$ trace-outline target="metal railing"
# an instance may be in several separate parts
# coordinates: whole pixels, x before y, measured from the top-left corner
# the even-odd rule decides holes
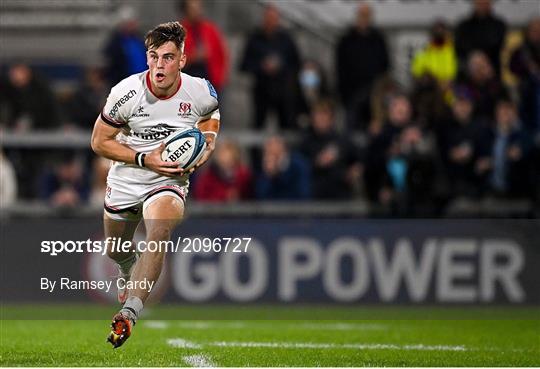
[[[253,201],[230,203],[207,203],[188,199],[186,210],[186,217],[209,218],[335,218],[350,218],[387,217],[391,216],[386,208],[371,204],[364,200],[359,199],[348,201]],[[530,200],[520,199],[514,200],[487,198],[479,200],[457,199],[447,205],[442,218],[538,218],[539,211]],[[0,218],[49,218],[53,217],[64,218],[84,218],[101,216],[104,208],[100,205],[88,205],[69,208],[56,207],[40,201],[20,201],[8,207],[0,208]]]
[[[5,148],[23,148],[27,149],[38,148],[65,149],[81,149],[90,148],[91,131],[70,131],[66,132],[58,131],[36,131],[34,132],[20,133],[6,132],[0,133],[0,147]],[[261,147],[266,139],[271,135],[265,131],[243,130],[232,130],[220,132],[220,139],[228,139],[234,141],[243,147]],[[288,144],[295,144],[300,142],[302,136],[297,132],[280,132],[279,136],[285,139]],[[361,147],[365,146],[367,138],[362,133],[353,135],[353,141]]]

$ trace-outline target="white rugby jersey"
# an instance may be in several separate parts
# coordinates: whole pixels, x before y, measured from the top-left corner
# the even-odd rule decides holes
[[[145,71],[126,78],[112,88],[101,114],[101,119],[106,123],[121,130],[117,137],[118,141],[127,145],[135,151],[147,153],[155,149],[172,133],[195,127],[198,121],[208,118],[218,110],[217,93],[209,81],[182,73],[180,82],[175,93],[168,98],[159,98],[153,92],[151,86],[149,72]],[[137,183],[155,183],[166,178],[145,168],[141,168],[135,165],[115,162],[109,173],[108,181],[113,184],[118,181],[129,182],[137,177]],[[188,181],[186,176],[181,182]]]

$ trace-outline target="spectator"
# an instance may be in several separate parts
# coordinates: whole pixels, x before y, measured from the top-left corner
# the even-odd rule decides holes
[[[420,79],[416,80],[411,96],[412,103],[415,111],[416,121],[422,128],[437,129],[437,126],[444,117],[448,116],[448,110],[447,100],[450,100],[452,95],[448,85],[444,87],[446,89],[446,93],[434,77],[428,74],[424,74]]]
[[[371,95],[371,120],[369,128],[369,134],[373,135],[379,133],[383,125],[388,119],[387,110],[388,102],[395,96],[401,93],[402,88],[393,78],[388,75],[382,77],[374,84]]]
[[[416,121],[423,127],[428,127],[432,128],[446,116],[448,115],[447,102],[451,97],[451,88],[457,72],[457,59],[455,53],[454,46],[448,31],[447,25],[442,20],[438,20],[431,27],[429,44],[423,49],[416,53],[413,59],[411,67],[411,72],[414,78],[414,89],[412,95],[412,101],[415,109]]]
[[[441,153],[441,157],[446,168],[446,173],[450,183],[453,196],[472,196],[476,194],[475,189],[474,160],[475,150],[475,146],[478,136],[480,127],[473,117],[473,111],[474,107],[472,97],[469,91],[465,88],[456,88],[455,99],[452,105],[452,112],[451,116],[442,126],[439,132],[437,141]]]
[[[392,205],[396,215],[417,216],[424,217],[438,215],[440,203],[440,166],[433,153],[433,148],[427,135],[416,125],[410,125],[405,127],[392,143],[388,151],[388,159],[385,164],[386,174],[388,178],[379,195],[379,199],[383,204]]]
[[[475,107],[475,117],[482,121],[492,121],[495,104],[498,98],[504,94],[503,86],[497,77],[489,60],[485,54],[479,50],[471,54],[468,61],[468,72],[466,85],[472,94]]]
[[[343,199],[352,198],[354,187],[359,181],[361,172],[360,156],[358,150],[348,136],[339,134],[336,129],[334,108],[329,101],[323,100],[314,105],[312,112],[312,125],[304,137],[301,147],[303,154],[311,161],[312,173],[312,183],[313,197],[317,199]]]
[[[97,67],[89,67],[85,72],[84,80],[67,102],[66,107],[70,123],[79,128],[89,130],[93,125],[103,106],[107,98],[108,88],[101,69]]]
[[[309,165],[300,155],[290,152],[282,138],[276,136],[268,138],[264,145],[262,163],[262,170],[257,179],[256,184],[256,198],[264,200],[294,200],[309,199],[311,195],[311,177]]]
[[[320,64],[313,60],[308,60],[303,63],[302,69],[299,74],[300,92],[300,100],[299,104],[301,107],[302,118],[309,114],[315,104],[322,99],[328,97],[329,93],[327,78]]]
[[[457,60],[453,42],[450,37],[447,26],[442,19],[434,23],[431,28],[429,44],[422,50],[416,53],[413,59],[411,70],[413,77],[418,80],[427,75],[435,78],[444,91],[450,88],[451,82],[455,79],[457,71]]]
[[[540,17],[536,17],[529,22],[525,32],[523,44],[511,55],[510,67],[511,71],[519,78],[520,86],[521,105],[520,109],[522,121],[532,135],[536,135],[540,134]]]
[[[17,198],[17,180],[15,172],[11,163],[6,157],[1,149],[0,150],[0,208],[8,207],[14,204]]]
[[[124,6],[118,11],[118,24],[110,36],[103,51],[107,65],[106,70],[107,79],[110,85],[115,85],[122,80],[132,74],[138,73],[147,69],[146,54],[146,49],[143,40],[139,34],[139,23],[136,12],[132,7]]]
[[[8,128],[12,128],[17,131],[22,132],[30,129],[41,130],[48,130],[59,126],[59,113],[58,104],[48,83],[37,75],[28,65],[22,63],[18,63],[11,66],[8,71],[8,78],[0,84],[0,94],[4,111],[1,115],[5,117]]]
[[[491,0],[474,0],[474,12],[466,19],[460,22],[457,27],[455,33],[455,37],[456,49],[461,65],[465,66],[471,54],[475,51],[479,50],[486,54],[493,68],[496,75],[500,75],[500,53],[505,39],[506,31],[506,23],[501,19],[493,14]]]
[[[89,194],[89,189],[87,181],[83,174],[82,162],[74,156],[67,158],[59,164],[51,171],[46,171],[41,177],[39,181],[39,191],[41,199],[46,201],[57,207],[74,207],[87,201]]]
[[[182,71],[193,76],[208,79],[220,95],[227,81],[229,69],[229,62],[227,49],[223,35],[217,26],[211,21],[204,17],[204,8],[201,0],[180,0],[180,7],[184,16],[181,22],[187,32],[184,51],[187,58],[187,64]]]
[[[370,135],[367,150],[364,177],[367,195],[370,200],[378,203],[381,198],[380,190],[384,187],[387,178],[386,171],[386,164],[391,146],[398,140],[404,128],[409,127],[412,123],[412,108],[409,99],[406,95],[399,94],[392,96],[389,100],[387,107],[387,114],[388,120],[383,124],[382,128],[373,131]]]
[[[530,182],[528,157],[531,147],[530,142],[527,135],[520,126],[516,105],[508,99],[500,99],[496,105],[495,123],[492,128],[487,129],[484,136],[478,145],[478,159],[475,165],[475,169],[479,181],[482,185],[484,190],[499,195],[527,195],[530,189]]]
[[[200,201],[211,202],[234,202],[251,198],[252,174],[250,170],[246,165],[242,163],[240,149],[235,143],[226,140],[217,145],[216,151],[209,166],[200,173],[197,177],[194,184],[194,198]]]
[[[296,107],[298,99],[298,83],[297,78],[300,65],[300,59],[298,49],[289,32],[280,26],[280,14],[276,7],[268,4],[264,11],[263,22],[262,26],[251,34],[247,42],[241,65],[242,71],[249,73],[254,77],[253,97],[254,103],[254,127],[263,129],[269,110],[277,111],[280,128],[285,129],[291,129],[296,128]]]
[[[394,215],[419,216],[432,216],[438,214],[443,193],[441,168],[434,154],[432,141],[412,119],[412,109],[409,99],[406,95],[398,94],[390,98],[387,109],[388,120],[379,131],[374,131],[370,136],[366,156],[364,178],[367,196],[370,201],[387,206]]]
[[[347,117],[347,125],[350,129],[364,127],[371,120],[370,103],[371,91],[376,80],[384,74],[389,68],[389,58],[385,40],[382,34],[372,23],[372,8],[366,3],[361,3],[357,10],[356,24],[348,29],[344,35],[339,39],[336,51],[336,72],[338,89],[342,101],[346,109]]]

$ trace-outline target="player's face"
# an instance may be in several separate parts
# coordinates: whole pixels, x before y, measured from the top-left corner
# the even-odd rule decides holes
[[[176,88],[176,84],[178,80],[180,71],[184,66],[186,62],[186,56],[173,42],[169,41],[159,47],[149,49],[147,53],[147,63],[150,71],[150,75],[152,83],[155,88],[164,92]]]

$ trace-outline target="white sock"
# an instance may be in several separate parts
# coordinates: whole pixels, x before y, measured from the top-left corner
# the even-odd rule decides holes
[[[143,308],[143,303],[141,299],[137,297],[129,297],[126,301],[122,308],[120,312],[128,316],[133,322],[135,324],[137,320],[139,315]]]

